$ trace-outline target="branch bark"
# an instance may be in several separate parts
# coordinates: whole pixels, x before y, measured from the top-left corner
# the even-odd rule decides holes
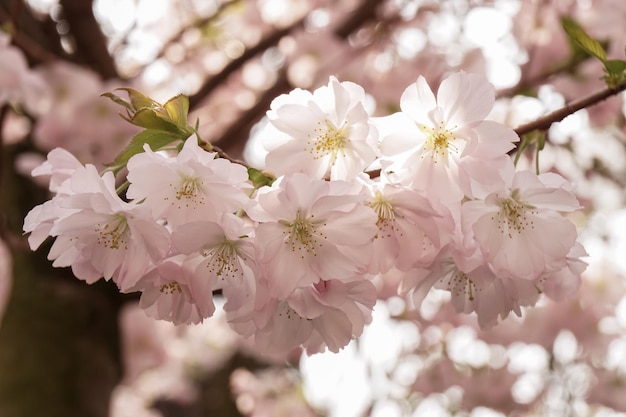
[[[86,65],[94,71],[98,73],[103,79],[118,78],[118,73],[113,60],[108,50],[106,39],[93,13],[92,1],[80,0],[59,0],[63,10],[63,15],[70,27],[72,36],[75,43],[77,61]]]
[[[261,40],[254,46],[245,50],[241,56],[233,60],[223,68],[221,72],[209,78],[201,88],[193,95],[189,97],[190,108],[193,109],[205,98],[209,95],[219,86],[227,80],[229,76],[239,69],[248,61],[258,54],[275,45],[285,36],[297,29],[303,27],[304,19],[300,19],[292,25],[282,29],[274,31]]]
[[[3,145],[0,208],[2,218],[3,238],[10,247],[13,266],[13,282],[10,299],[0,325],[0,415],[4,417],[108,417],[110,394],[121,378],[121,364],[118,321],[120,303],[115,286],[103,281],[89,287],[72,276],[70,269],[54,269],[46,258],[46,247],[34,253],[22,244],[21,228],[25,212],[46,197],[45,193],[28,179],[17,174],[13,168],[17,155],[25,151],[27,144]]]
[[[615,88],[606,88],[596,92],[586,97],[573,101],[545,116],[539,118],[531,122],[521,125],[514,129],[520,137],[535,130],[548,130],[553,123],[562,121],[563,119],[579,110],[592,106],[614,95],[618,94],[626,89],[626,83],[623,83]]]
[[[252,126],[262,118],[273,98],[290,90],[292,87],[287,78],[286,73],[282,73],[277,79],[274,85],[262,95],[258,102],[251,108],[242,114],[241,118],[231,125],[221,137],[214,142],[225,150],[224,151],[232,155],[239,155],[248,138],[249,132]],[[378,7],[384,0],[366,0],[345,19],[337,25],[334,31],[335,35],[343,39],[345,39],[365,23],[376,18]],[[301,25],[302,21],[297,24]],[[280,40],[280,36],[276,41]]]
[[[55,24],[49,17],[43,18],[36,18],[22,0],[0,0],[0,21],[4,24],[9,23],[13,29],[12,38],[12,42],[23,51],[31,66],[57,59],[67,59],[67,55],[61,46],[60,36],[56,30]]]

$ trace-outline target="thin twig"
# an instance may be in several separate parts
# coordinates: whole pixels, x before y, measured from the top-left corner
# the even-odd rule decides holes
[[[568,116],[584,108],[590,107],[614,95],[618,94],[626,89],[626,82],[619,85],[615,88],[606,88],[581,99],[575,100],[567,104],[563,107],[533,121],[519,126],[513,130],[520,136],[536,130],[548,130],[553,123],[561,121]]]

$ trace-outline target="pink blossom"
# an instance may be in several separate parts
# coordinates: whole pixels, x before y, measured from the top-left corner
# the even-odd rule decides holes
[[[146,205],[124,202],[116,195],[113,174],[107,171],[102,178],[93,165],[88,165],[83,169],[77,170],[69,180],[69,187],[75,194],[64,196],[58,196],[61,209],[73,209],[73,213],[55,220],[49,235],[57,237],[48,256],[56,267],[70,266],[77,277],[91,283],[102,277],[114,280],[123,292],[134,285],[138,279],[164,257],[169,248],[169,234],[166,229],[155,221]]]
[[[10,45],[8,36],[0,32],[0,105],[4,105],[8,102],[18,103],[25,106],[30,111],[36,113],[37,107],[37,103],[41,101],[41,97],[47,94],[49,88],[41,78],[35,73],[29,69],[27,61],[21,50]]]
[[[77,211],[61,207],[61,203],[64,198],[63,196],[56,196],[49,200],[36,206],[29,211],[25,217],[23,227],[24,233],[29,233],[28,240],[29,246],[32,250],[36,250],[49,236],[52,228],[56,221]]]
[[[534,282],[514,277],[496,276],[487,265],[479,265],[471,270],[462,271],[454,263],[447,263],[434,286],[451,292],[451,302],[457,312],[468,314],[475,311],[480,328],[491,328],[507,317],[512,311],[518,316],[522,315],[521,307],[535,305],[541,293]]]
[[[215,310],[212,298],[212,291],[207,282],[197,278],[193,272],[196,262],[184,262],[184,255],[179,257],[171,258],[161,263],[141,278],[129,291],[141,291],[140,306],[148,316],[161,320],[166,320],[175,324],[192,323],[199,323],[205,318],[210,317]]]
[[[225,212],[220,219],[220,223],[210,222],[195,222],[182,225],[176,228],[172,235],[172,240],[174,249],[188,255],[197,255],[201,260],[195,272],[204,279],[211,282],[214,289],[240,284],[244,277],[250,278],[254,276],[254,247],[252,242],[253,232],[253,227],[247,224],[240,218]]]
[[[144,146],[144,152],[133,156],[128,163],[128,179],[130,183],[126,197],[137,200],[145,200],[145,204],[151,207],[155,217],[164,218],[173,226],[199,220],[217,220],[225,212],[233,213],[248,206],[250,201],[245,192],[251,188],[247,182],[248,178],[247,170],[244,166],[232,163],[224,158],[216,158],[215,152],[208,152],[199,147],[197,137],[194,135],[187,139],[180,153],[174,157],[153,152],[148,145]]]
[[[231,318],[243,316],[250,312],[254,307],[254,303],[256,287],[256,265],[254,256],[253,235],[253,228],[238,217],[225,212],[220,219],[220,223],[208,222],[195,222],[182,225],[176,228],[172,235],[173,250],[188,255],[188,259],[193,259],[195,264],[193,271],[194,276],[193,283],[202,283],[202,288],[191,287],[194,292],[201,291],[204,297],[210,297],[213,291],[221,289],[227,301],[224,309],[230,314]]]
[[[286,353],[302,344],[309,354],[321,352],[326,348],[335,353],[348,344],[350,340],[361,335],[365,325],[371,321],[371,313],[376,300],[376,289],[370,281],[361,278],[346,282],[335,280],[321,281],[316,284],[299,288],[285,300],[269,299],[256,316],[254,321],[256,326],[255,341],[262,350]]]
[[[297,173],[277,180],[270,188],[260,190],[257,197],[258,207],[248,213],[251,218],[260,223],[256,230],[255,244],[258,262],[268,280],[270,294],[283,299],[299,286],[305,286],[329,279],[351,279],[356,273],[363,272],[370,259],[371,241],[378,229],[376,225],[377,217],[374,211],[362,204],[364,196],[356,194],[352,184],[340,181],[313,180],[303,174]]]
[[[582,282],[581,277],[588,264],[580,258],[587,257],[587,253],[581,244],[576,242],[567,255],[567,266],[552,273],[540,279],[540,286],[547,296],[557,301],[561,301],[573,297],[578,291]]]
[[[383,273],[394,267],[405,271],[411,268],[421,266],[428,266],[433,260],[440,249],[444,233],[434,219],[440,216],[435,211],[430,203],[421,193],[404,186],[380,183],[382,184],[372,184],[371,189],[372,194],[367,204],[374,209],[378,216],[378,231],[373,242],[374,253],[369,266],[369,273]]]
[[[579,208],[578,201],[571,191],[561,186],[563,180],[555,174],[537,176],[529,171],[521,171],[513,173],[509,170],[498,190],[490,193],[483,198],[469,201],[462,205],[462,222],[465,239],[475,239],[485,259],[497,275],[514,276],[530,280],[540,279],[544,274],[556,271],[566,266],[568,254],[575,243],[577,236],[576,228],[572,222],[560,214],[561,211],[573,211]]]
[[[59,191],[62,184],[73,175],[76,170],[82,167],[82,164],[73,154],[62,148],[55,148],[48,153],[46,161],[34,169],[33,169],[31,174],[33,177],[40,176],[50,176],[49,187],[50,191],[55,192]]]
[[[284,175],[300,172],[315,178],[329,178],[333,180],[351,180],[371,164],[376,156],[377,131],[369,122],[369,116],[363,104],[365,96],[362,87],[350,82],[340,82],[332,76],[327,86],[320,87],[312,93],[299,89],[278,97],[272,102],[268,117],[271,123],[265,132],[261,133],[268,151],[265,161],[267,169],[273,171],[278,175]]]
[[[471,194],[471,182],[481,179],[488,179],[497,174],[503,161],[508,158],[507,153],[519,139],[512,129],[498,123],[484,120],[494,104],[494,88],[481,76],[459,72],[451,75],[442,82],[436,97],[421,75],[415,83],[406,88],[401,98],[401,112],[375,120],[381,131],[381,151],[386,156],[395,159],[384,159],[383,166],[387,172],[393,172],[394,178],[443,201],[460,201],[465,194]]]
[[[79,66],[62,61],[55,61],[38,69],[35,74],[43,79],[50,87],[44,94],[40,93],[36,101],[38,105],[35,114],[39,115],[34,130],[35,144],[41,149],[47,150],[62,147],[74,154],[80,161],[92,163],[101,166],[112,161],[124,147],[129,139],[137,132],[137,128],[120,117],[118,105],[99,95],[120,85],[104,85],[96,74]]]

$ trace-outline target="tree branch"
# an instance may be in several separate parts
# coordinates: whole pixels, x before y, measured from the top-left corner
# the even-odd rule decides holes
[[[214,20],[220,17],[222,13],[238,1],[239,0],[228,0],[219,4],[219,5],[213,14],[199,19],[186,25],[177,33],[166,41],[163,46],[159,52],[156,56],[155,60],[164,57],[166,51],[168,47],[177,42],[180,42],[186,32],[191,28],[199,28],[210,24]]]
[[[80,0],[60,0],[63,10],[63,15],[69,24],[75,45],[77,58],[96,72],[104,79],[117,78],[118,74],[114,61],[109,52],[107,46],[107,41],[101,30],[100,26],[93,13],[92,1]]]
[[[376,12],[378,5],[382,3],[382,0],[365,0],[362,5],[353,11],[334,31],[335,35],[340,38],[345,39],[352,33],[361,27],[363,23],[376,17]]]
[[[258,54],[264,51],[270,47],[277,44],[282,38],[290,33],[294,30],[303,26],[304,18],[292,24],[292,25],[282,29],[274,31],[261,40],[256,45],[245,50],[241,56],[233,60],[223,68],[221,72],[209,78],[201,88],[193,95],[189,97],[190,108],[193,109],[216,88],[226,81],[230,75],[239,69],[249,60]]]
[[[60,43],[60,38],[49,17],[43,21],[34,17],[30,10],[21,0],[17,0],[10,3],[6,0],[0,0],[0,22],[11,25],[12,31],[11,35],[12,43],[23,51],[28,60],[30,65],[53,61],[59,59],[67,59],[67,55],[63,50]]]
[[[239,154],[248,138],[248,133],[252,126],[262,118],[273,99],[277,96],[288,91],[292,87],[287,78],[286,72],[282,72],[278,77],[274,85],[264,93],[255,105],[244,113],[241,117],[228,128],[215,143],[222,147],[227,152],[233,155]],[[352,33],[368,21],[376,18],[377,7],[384,0],[365,0],[362,4],[336,27],[334,31],[335,35],[345,40]],[[301,21],[296,24],[299,26],[304,22]],[[275,40],[278,42],[283,35],[282,35]],[[291,26],[289,29],[294,30]],[[212,78],[209,82],[213,82]]]
[[[623,83],[615,88],[606,88],[596,92],[586,97],[570,102],[563,107],[533,121],[519,126],[513,130],[520,136],[536,130],[548,130],[553,123],[562,121],[566,117],[580,110],[594,105],[614,95],[618,94],[626,89],[626,83]]]
[[[269,107],[273,99],[279,95],[292,88],[287,78],[286,72],[283,70],[278,75],[277,79],[273,86],[266,90],[257,101],[254,106],[246,111],[221,134],[220,138],[211,144],[227,148],[228,153],[237,155],[241,153],[243,147],[248,139],[248,134],[255,123],[259,121]]]

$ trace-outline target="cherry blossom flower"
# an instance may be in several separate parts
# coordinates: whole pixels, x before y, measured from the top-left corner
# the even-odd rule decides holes
[[[80,161],[92,163],[100,167],[104,164],[111,162],[124,147],[130,137],[137,133],[137,128],[120,117],[115,103],[100,96],[103,91],[114,89],[112,85],[103,84],[97,74],[83,67],[62,61],[55,61],[37,69],[34,74],[44,80],[50,86],[44,94],[40,93],[36,98],[37,107],[35,113],[39,116],[33,133],[36,145],[42,149],[50,149],[62,147],[72,152]],[[116,88],[120,82],[112,81]]]
[[[340,82],[332,76],[327,86],[320,87],[312,93],[297,88],[287,95],[278,96],[272,103],[268,116],[270,123],[266,132],[261,133],[268,152],[265,161],[267,169],[273,171],[278,175],[285,175],[298,172],[304,173],[314,178],[329,178],[333,180],[351,180],[371,164],[376,156],[377,131],[369,122],[369,116],[363,104],[365,96],[364,90],[359,85],[349,82]]]
[[[32,250],[36,250],[50,235],[51,230],[57,220],[77,211],[59,206],[64,197],[56,196],[54,198],[32,208],[25,217],[23,227],[24,233],[29,233],[28,240],[29,246]]]
[[[216,289],[239,285],[246,279],[254,279],[254,248],[252,240],[254,231],[252,226],[247,224],[240,218],[229,213],[225,213],[221,216],[219,223],[211,222],[193,222],[179,226],[172,234],[172,242],[174,249],[188,255],[197,255],[201,259],[194,273],[211,283],[211,288]]]
[[[257,197],[258,207],[248,212],[249,216],[260,223],[256,230],[255,246],[257,251],[257,261],[267,277],[270,294],[283,299],[299,286],[305,286],[329,279],[351,279],[357,272],[363,272],[370,258],[372,239],[378,230],[376,226],[377,216],[373,210],[362,204],[365,196],[356,194],[352,184],[340,181],[313,180],[303,174],[297,173],[276,181],[271,188],[261,189]]]
[[[326,348],[335,353],[348,344],[350,340],[361,335],[365,325],[371,321],[371,313],[376,300],[376,290],[373,284],[367,280],[358,278],[351,281],[327,280],[311,285],[299,288],[284,301],[273,298],[267,299],[267,303],[257,310],[254,320],[256,326],[255,341],[263,351],[287,353],[302,344],[309,354],[321,352]]]
[[[69,152],[61,148],[56,148],[48,153],[46,160],[30,172],[33,177],[48,177],[48,184],[50,191],[56,193],[51,199],[31,209],[25,217],[23,227],[24,233],[29,233],[28,240],[31,250],[36,250],[49,236],[53,225],[59,219],[77,211],[77,210],[66,208],[62,202],[64,197],[75,193],[67,182],[77,170],[84,170],[83,165]]]
[[[137,200],[145,199],[145,203],[151,207],[156,218],[164,217],[171,226],[198,220],[216,220],[225,212],[233,213],[246,207],[250,202],[245,191],[251,188],[247,182],[248,178],[247,170],[244,166],[232,163],[224,158],[216,158],[216,153],[203,150],[198,144],[197,136],[192,135],[185,143],[180,153],[174,157],[166,156],[153,152],[148,145],[144,145],[145,152],[133,156],[128,163],[128,179],[130,183],[126,197]]]
[[[188,255],[188,259],[194,259],[195,265],[193,282],[202,282],[202,288],[192,287],[192,291],[207,293],[206,298],[216,290],[221,289],[227,301],[224,307],[225,311],[229,312],[232,319],[248,314],[254,307],[256,284],[256,265],[254,256],[253,235],[254,231],[252,226],[246,223],[240,218],[229,213],[223,213],[219,223],[211,222],[192,222],[177,227],[172,234],[172,244],[175,251]]]
[[[62,184],[73,175],[76,170],[83,166],[81,162],[70,152],[62,148],[56,148],[47,153],[47,159],[39,166],[32,170],[31,174],[33,177],[42,176],[50,176],[49,187],[50,191],[55,192],[59,192]]]
[[[547,274],[566,267],[568,254],[576,242],[577,234],[575,225],[559,213],[580,209],[578,201],[571,191],[562,186],[563,182],[562,178],[555,174],[543,174],[538,176],[529,171],[520,171],[512,173],[512,163],[499,189],[490,193],[483,198],[469,201],[462,205],[462,220],[465,239],[475,239],[484,257],[496,275],[514,276],[530,280],[536,280]]]
[[[204,318],[210,317],[216,309],[212,299],[212,291],[207,282],[198,279],[193,272],[195,265],[191,262],[184,263],[184,256],[178,256],[164,261],[141,278],[129,291],[141,291],[140,306],[148,316],[161,320],[166,320],[176,324],[200,323]]]
[[[404,186],[388,184],[375,184],[370,187],[372,195],[367,204],[378,214],[378,231],[373,242],[374,254],[369,266],[369,273],[381,273],[386,272],[394,266],[401,270],[407,270],[414,267],[427,266],[431,263],[439,251],[444,233],[434,219],[439,216],[435,211],[428,200],[416,191]]]
[[[10,45],[10,38],[4,33],[0,33],[0,105],[4,105],[8,102],[18,103],[25,106],[30,111],[35,112],[41,99],[42,95],[47,95],[49,88],[40,76],[29,69],[27,61],[21,50]]]
[[[467,313],[475,312],[481,328],[490,328],[496,325],[500,319],[505,319],[512,311],[518,316],[522,315],[521,307],[535,305],[541,293],[535,282],[515,277],[496,276],[486,264],[479,265],[473,269],[465,272],[461,270],[452,262],[444,263],[443,272],[433,287],[444,289],[450,292],[452,304],[458,313]]]
[[[394,159],[382,162],[386,170],[393,173],[401,181],[417,189],[447,202],[460,201],[465,194],[471,194],[471,182],[496,176],[500,165],[509,158],[506,154],[519,139],[512,129],[498,123],[484,120],[494,104],[494,88],[481,76],[459,72],[451,75],[442,82],[435,97],[424,78],[420,76],[415,83],[406,88],[400,102],[401,112],[375,120],[381,131],[381,150],[384,155]]]
[[[77,277],[91,283],[102,277],[114,280],[123,292],[133,285],[150,269],[165,256],[169,249],[169,234],[165,227],[155,221],[146,205],[124,202],[116,195],[113,174],[107,171],[101,178],[94,165],[88,165],[83,169],[77,170],[68,181],[75,194],[64,196],[59,203],[61,207],[75,210],[71,214],[55,220],[49,235],[57,237],[47,258],[54,261],[53,266],[57,267],[70,266]]]
[[[575,295],[579,289],[582,281],[581,276],[588,264],[580,258],[587,257],[587,253],[579,242],[576,242],[567,255],[567,263],[566,267],[557,270],[540,279],[539,286],[547,296],[554,300],[561,301],[568,299]]]

